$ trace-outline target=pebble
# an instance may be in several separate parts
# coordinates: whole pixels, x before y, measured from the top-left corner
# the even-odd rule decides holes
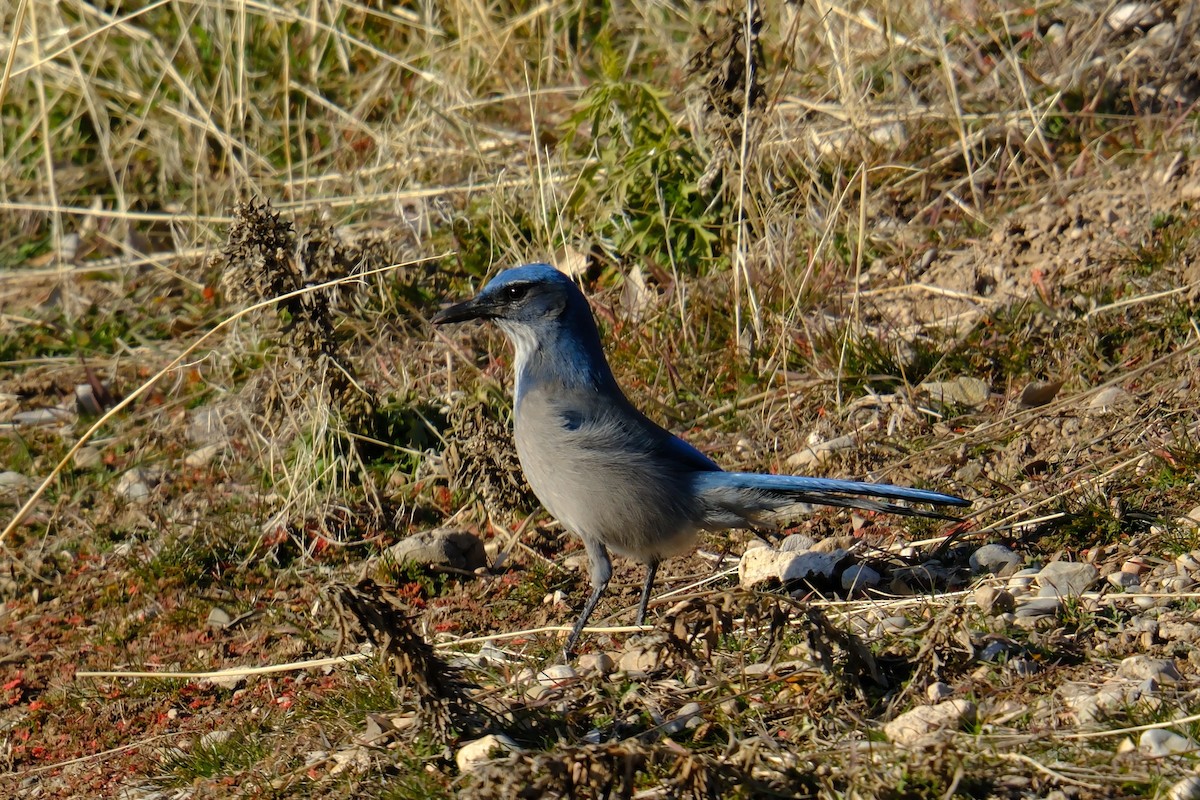
[[[1028,618],[1043,617],[1057,614],[1062,607],[1062,601],[1056,597],[1041,597],[1028,600],[1018,605],[1016,612],[1017,618]]]
[[[841,578],[842,588],[846,591],[863,590],[876,587],[881,583],[882,579],[879,573],[871,567],[864,565],[857,564],[847,567],[843,572]]]
[[[490,734],[479,739],[468,742],[459,749],[455,756],[455,760],[460,772],[467,772],[476,769],[497,757],[513,752],[518,752],[522,749],[509,737],[503,734]]]
[[[139,468],[134,468],[122,474],[118,480],[115,487],[116,492],[131,502],[140,503],[149,499],[151,490],[146,470]]]
[[[617,664],[617,670],[634,675],[642,675],[650,673],[657,669],[660,663],[660,655],[659,650],[636,646],[622,654]]]
[[[1046,565],[1038,574],[1039,595],[1043,597],[1056,597],[1065,598],[1080,596],[1097,579],[1098,571],[1093,565],[1084,563],[1057,561]]]
[[[1108,583],[1114,587],[1123,591],[1140,588],[1140,577],[1134,573],[1119,570],[1111,573],[1105,577]]]
[[[12,416],[11,421],[15,426],[26,426],[30,427],[51,425],[67,421],[72,415],[59,409],[47,408],[18,412]]]
[[[1106,19],[1108,26],[1116,32],[1123,32],[1137,26],[1148,25],[1154,21],[1154,8],[1150,3],[1128,2],[1118,5],[1110,11]]]
[[[486,551],[480,538],[469,531],[451,528],[440,528],[412,534],[391,546],[388,551],[397,563],[410,562],[427,566],[447,566],[457,569],[472,572],[487,565]]]
[[[961,698],[926,706],[919,706],[902,714],[885,724],[883,730],[889,741],[899,746],[911,746],[919,744],[928,737],[934,737],[942,731],[959,729],[965,724],[973,721],[977,713],[977,707],[969,701]]]
[[[1175,684],[1183,679],[1173,660],[1153,658],[1143,654],[1128,657],[1122,660],[1117,673],[1121,677],[1134,680],[1141,680],[1152,679],[1160,684]]]
[[[1172,786],[1167,793],[1168,800],[1200,800],[1200,777],[1195,776],[1191,776],[1183,779]]]
[[[663,731],[669,736],[675,736],[689,729],[699,726],[702,721],[700,703],[690,702],[680,708],[676,716],[662,726]]]
[[[998,640],[989,641],[979,653],[979,660],[987,662],[991,662],[996,660],[1008,652],[1008,643]]]
[[[1005,545],[997,544],[987,544],[974,551],[969,558],[969,564],[973,573],[998,573],[1010,564],[1018,564],[1022,561],[1020,557]]]
[[[771,547],[752,547],[744,552],[740,559],[738,568],[739,584],[743,589],[751,589],[760,587],[779,580],[779,563],[782,555]]]
[[[835,572],[838,565],[846,555],[846,551],[838,549],[832,552],[824,552],[810,551],[790,554],[785,560],[779,563],[778,572],[778,578],[784,582],[818,579],[831,579]]]
[[[225,450],[226,445],[223,443],[215,443],[201,447],[184,457],[184,465],[191,468],[201,468],[209,465],[218,454]]]
[[[1163,757],[1185,753],[1196,749],[1196,745],[1190,739],[1179,734],[1165,729],[1152,729],[1143,732],[1139,739],[1139,749],[1151,757]]]
[[[1040,567],[1030,567],[1019,570],[1008,578],[1008,590],[1015,592],[1028,590],[1032,585],[1036,577],[1041,571]]]
[[[953,689],[946,683],[939,681],[930,684],[926,690],[926,695],[930,702],[935,704],[950,699],[953,695]]]
[[[607,653],[588,653],[578,657],[577,666],[580,673],[586,675],[595,674],[605,676],[613,673],[616,669],[616,662],[612,656]]]
[[[1121,388],[1113,386],[1102,390],[1093,396],[1089,404],[1089,409],[1098,412],[1107,412],[1115,409],[1120,406],[1132,403],[1134,399],[1132,395]]]
[[[550,666],[536,675],[537,680],[541,685],[553,688],[558,688],[577,679],[578,675],[575,669],[568,665],[564,664]]]
[[[1015,598],[1012,593],[1007,590],[985,585],[978,588],[973,594],[973,599],[984,613],[990,615],[998,615],[1015,611]]]
[[[790,534],[783,539],[779,545],[780,552],[801,552],[811,550],[815,545],[815,540],[808,536],[800,534]]]
[[[92,469],[102,465],[102,456],[99,449],[91,445],[87,445],[79,449],[73,456],[73,462],[76,468],[83,469]]]

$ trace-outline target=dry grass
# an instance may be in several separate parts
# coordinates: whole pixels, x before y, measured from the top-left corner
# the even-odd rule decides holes
[[[1193,769],[1186,757],[1148,761],[1118,751],[1120,739],[1159,724],[1196,736],[1194,679],[1088,727],[1063,706],[1064,685],[1103,681],[1123,654],[1152,651],[1192,665],[1193,643],[1142,642],[1120,631],[1139,611],[1130,598],[1091,597],[1018,642],[1040,669],[1031,680],[975,656],[996,623],[966,601],[965,552],[982,541],[1007,540],[1029,558],[1077,557],[1112,566],[1132,553],[1165,561],[1200,544],[1195,528],[1171,521],[1200,503],[1200,332],[1196,327],[1200,8],[1190,2],[1157,4],[1145,22],[1115,26],[1111,4],[702,4],[436,4],[150,2],[136,7],[19,0],[0,9],[0,377],[0,524],[1,794],[37,796],[518,796],[783,796],[896,797],[1155,796]],[[531,510],[505,446],[507,349],[491,330],[448,339],[425,324],[442,299],[462,296],[498,267],[546,259],[578,272],[594,300],[617,372],[638,404],[731,467],[806,471],[945,487],[977,501],[971,524],[953,531],[872,522],[857,537],[883,563],[939,557],[950,575],[918,597],[820,600],[829,624],[781,599],[727,593],[734,580],[702,552],[672,564],[650,634],[627,628],[639,576],[622,566],[592,646],[661,648],[661,671],[534,689],[565,621],[586,579],[562,563],[578,546]],[[446,656],[474,655],[454,702],[488,708],[489,724],[522,746],[499,767],[460,775],[454,714],[429,731],[397,665],[315,666],[292,672],[146,682],[113,674],[253,669],[338,655],[327,586],[357,583],[366,572],[422,614],[415,630]],[[480,577],[392,565],[385,549],[410,531],[461,523],[493,541],[505,567]],[[979,703],[978,724],[922,749],[887,744],[880,725],[923,699],[932,679]],[[931,383],[980,378],[991,392],[978,403],[939,402]],[[812,536],[847,533],[849,517],[830,513],[800,524]],[[1043,405],[1023,407],[1022,393],[1037,380],[1062,386]],[[663,731],[689,701],[701,704],[700,726]],[[1178,594],[1163,612],[1192,620],[1196,598]],[[1129,393],[1106,410],[1090,404],[1113,387]],[[51,407],[62,413],[41,425],[20,414]]]

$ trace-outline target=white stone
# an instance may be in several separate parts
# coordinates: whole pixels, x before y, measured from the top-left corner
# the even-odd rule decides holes
[[[502,757],[508,753],[518,752],[522,749],[509,737],[503,734],[490,734],[480,739],[468,742],[462,746],[456,754],[455,759],[460,772],[467,772],[477,768],[498,757]]]
[[[578,674],[575,669],[568,665],[564,664],[559,664],[548,667],[537,674],[537,681],[544,686],[553,688],[557,688],[578,678]]]
[[[1167,794],[1168,800],[1200,800],[1200,777],[1192,776],[1182,779],[1171,787]]]
[[[739,579],[739,585],[744,589],[751,589],[758,588],[778,580],[779,576],[778,564],[781,559],[780,553],[772,548],[768,547],[755,547],[746,550],[739,561],[738,571]]]
[[[843,572],[841,578],[841,584],[844,591],[864,590],[878,586],[882,579],[879,573],[871,567],[859,564],[848,566]]]
[[[1196,744],[1186,737],[1165,729],[1152,729],[1143,732],[1139,738],[1139,749],[1149,756],[1158,758],[1185,753],[1196,749]]]
[[[777,564],[777,577],[784,582],[809,580],[817,578],[824,579],[831,579],[839,562],[845,557],[846,553],[842,550],[837,550],[828,553],[812,551],[790,554]]]
[[[1046,565],[1038,574],[1039,595],[1043,597],[1057,597],[1062,598],[1077,597],[1087,590],[1098,575],[1098,570],[1091,564],[1061,561],[1057,561]]]
[[[909,746],[918,744],[924,739],[941,731],[959,729],[963,724],[973,720],[977,712],[975,705],[969,701],[959,698],[927,706],[920,706],[902,714],[884,725],[884,732],[890,741],[899,746]]]
[[[1019,556],[1006,546],[994,543],[985,545],[975,550],[969,558],[969,565],[972,571],[976,573],[984,572],[997,573],[1011,564],[1019,564],[1022,560]]]
[[[1152,679],[1161,684],[1175,684],[1183,679],[1173,660],[1153,658],[1143,654],[1138,654],[1123,659],[1118,669],[1118,676],[1133,680],[1141,680]]]

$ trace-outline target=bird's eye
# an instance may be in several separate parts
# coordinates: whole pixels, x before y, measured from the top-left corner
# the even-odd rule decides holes
[[[504,289],[504,294],[506,298],[513,301],[522,299],[528,292],[528,284],[515,284],[509,286]]]

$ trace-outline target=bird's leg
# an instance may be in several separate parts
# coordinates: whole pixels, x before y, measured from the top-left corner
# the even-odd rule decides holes
[[[636,625],[641,626],[644,624],[647,608],[653,584],[655,580],[659,562],[653,561],[647,565],[647,571],[645,581],[641,595],[638,613],[636,620]]]
[[[599,541],[584,537],[585,545],[589,560],[590,577],[593,589],[568,639],[563,651],[564,659],[568,661],[572,657],[578,638],[608,585],[612,575],[612,564],[606,548]]]

